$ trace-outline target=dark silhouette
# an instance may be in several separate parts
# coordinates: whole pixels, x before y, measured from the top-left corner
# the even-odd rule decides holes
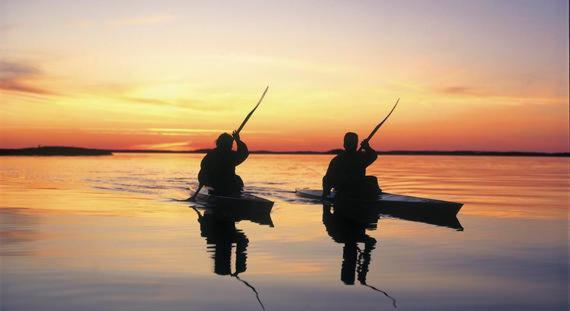
[[[370,261],[370,253],[375,248],[376,240],[366,234],[366,224],[360,223],[347,217],[342,216],[340,213],[333,213],[330,205],[323,205],[323,213],[322,220],[328,234],[336,243],[344,244],[343,251],[343,261],[341,271],[341,281],[347,285],[354,285],[355,281],[355,273],[357,265],[357,260],[359,263],[359,267],[362,268],[359,272],[359,280],[366,281],[366,275]],[[358,243],[364,243],[364,251],[367,255],[363,258],[357,258]]]
[[[193,207],[197,214],[200,227],[201,236],[206,239],[207,247],[207,251],[211,253],[211,257],[214,261],[213,272],[219,275],[228,275],[235,278],[251,289],[254,293],[258,302],[263,310],[266,310],[260,298],[259,293],[255,287],[248,282],[239,277],[239,273],[244,273],[247,269],[247,248],[249,244],[249,240],[243,231],[236,228],[234,219],[222,213],[218,213],[214,210],[206,210],[202,215],[197,209]],[[235,268],[232,273],[231,261],[233,244],[235,247]]]
[[[195,201],[200,191],[204,185],[214,188],[210,193],[214,195],[233,196],[238,196],[240,195],[244,185],[240,177],[235,174],[235,167],[247,159],[248,153],[247,146],[240,139],[239,134],[263,100],[268,90],[269,86],[267,86],[259,100],[252,110],[246,116],[238,128],[232,135],[238,145],[236,153],[231,151],[232,145],[231,136],[225,132],[219,136],[216,142],[217,146],[215,150],[208,153],[201,163],[201,170],[199,176],[199,184],[194,194],[189,199],[189,201]]]
[[[208,252],[212,253],[212,258],[214,261],[214,273],[221,275],[232,275],[231,265],[232,245],[235,244],[236,248],[235,274],[245,272],[247,267],[247,255],[246,253],[249,241],[247,237],[242,231],[237,229],[233,220],[217,217],[216,213],[206,212],[202,215],[198,213],[198,220],[200,224],[201,236],[206,238]]]
[[[394,111],[398,105],[400,98],[398,98],[395,104],[390,111],[382,121],[376,125],[369,135],[362,141],[359,149],[357,151],[358,137],[356,133],[350,132],[346,133],[344,137],[344,151],[331,160],[326,174],[323,178],[323,187],[322,200],[328,199],[330,192],[334,187],[336,193],[342,195],[363,198],[375,198],[382,192],[375,176],[366,176],[366,168],[376,160],[377,156],[377,152],[370,147],[369,142]]]
[[[72,147],[60,146],[39,146],[34,148],[12,149],[0,149],[0,155],[3,156],[93,156],[112,155],[112,151],[105,150],[85,148]]]
[[[233,137],[226,133],[221,134],[216,141],[216,148],[206,154],[201,163],[201,168],[198,177],[200,184],[211,187],[215,195],[239,195],[243,188],[244,184],[240,176],[236,175],[235,170],[236,166],[245,161],[249,154],[247,146],[240,138],[239,134],[235,130]],[[237,145],[237,150],[233,152],[232,147],[234,139]]]
[[[215,207],[200,207],[205,212],[201,213],[196,207],[191,206],[197,214],[200,227],[201,236],[206,239],[207,249],[214,261],[213,272],[219,275],[228,275],[236,279],[251,289],[254,293],[258,302],[263,310],[265,309],[258,292],[256,288],[248,282],[240,278],[239,274],[247,271],[247,248],[249,244],[249,240],[243,231],[236,228],[236,222],[243,220],[247,220],[262,225],[273,227],[273,223],[270,214],[270,209],[260,210],[254,214],[250,210],[231,205],[230,202],[221,202]],[[232,249],[235,244],[235,267],[232,272]]]
[[[333,188],[338,193],[370,197],[374,197],[381,193],[376,177],[372,176],[366,176],[366,168],[374,162],[377,158],[377,153],[369,144],[368,139],[363,140],[361,144],[361,150],[357,151],[358,137],[356,133],[349,132],[344,135],[344,150],[331,160],[325,176],[322,181],[323,185],[323,199],[327,197]]]
[[[332,206],[324,203],[323,208],[322,221],[329,236],[337,243],[344,244],[343,251],[343,261],[341,267],[340,277],[342,282],[347,285],[354,285],[356,279],[362,285],[382,293],[391,300],[394,307],[397,309],[396,300],[386,292],[368,284],[366,280],[371,260],[371,255],[376,245],[376,239],[366,234],[366,229],[375,229],[377,226],[378,218],[377,216],[370,218],[350,217],[349,211],[354,208],[339,205],[335,205],[334,212],[331,210]],[[363,243],[364,249],[360,250],[359,243]]]

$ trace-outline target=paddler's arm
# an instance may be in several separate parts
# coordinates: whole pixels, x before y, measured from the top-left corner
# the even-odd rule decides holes
[[[323,193],[321,198],[323,201],[327,199],[327,198],[330,194],[332,188],[328,179],[328,177],[329,176],[325,175],[322,180]]]
[[[210,162],[210,157],[209,153],[207,154],[206,154],[202,160],[200,165],[200,169],[198,175],[198,180],[200,184],[205,185],[203,184],[208,184],[209,167],[211,166],[209,162]]]
[[[332,217],[331,206],[330,204],[323,204],[322,220],[323,224],[327,224],[331,218]]]
[[[195,201],[198,194],[204,185],[209,184],[209,176],[208,178],[209,173],[208,168],[210,165],[208,164],[210,155],[209,152],[202,160],[200,165],[200,169],[198,175],[198,186],[195,191],[193,195],[187,200],[191,201]],[[199,216],[199,220],[201,219]]]
[[[249,154],[249,152],[246,144],[242,141],[241,140],[239,134],[235,130],[232,135],[237,145],[237,152],[236,150],[234,161],[236,166],[240,164],[246,160]]]
[[[331,160],[326,173],[322,180],[323,193],[322,194],[322,200],[324,200],[329,196],[333,186],[334,175],[336,170],[336,157]]]
[[[361,146],[364,151],[364,161],[365,167],[369,166],[370,165],[376,160],[378,156],[376,151],[369,145],[369,141],[366,139],[361,142]]]

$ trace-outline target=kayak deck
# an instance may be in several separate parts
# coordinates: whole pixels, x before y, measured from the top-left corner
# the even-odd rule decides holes
[[[331,193],[330,197],[327,197],[326,201],[338,203],[353,203],[363,204],[368,206],[372,205],[377,208],[379,212],[387,214],[401,215],[404,217],[413,218],[417,216],[450,217],[455,217],[463,205],[459,203],[433,199],[387,193],[382,193],[376,198],[363,199],[352,197],[342,197],[342,202],[338,202],[335,193]],[[322,190],[301,189],[297,189],[296,194],[301,197],[317,200],[321,200]]]
[[[274,202],[248,193],[242,193],[238,196],[222,196],[210,194],[207,189],[203,189],[196,197],[196,203],[200,205],[199,207],[215,211],[217,215],[237,221],[247,220],[264,225],[268,225],[273,227],[273,223],[271,219],[270,215]]]

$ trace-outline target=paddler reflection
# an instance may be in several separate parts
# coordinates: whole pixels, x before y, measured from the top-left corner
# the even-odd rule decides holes
[[[200,235],[205,238],[207,245],[207,250],[214,262],[213,267],[213,272],[218,275],[227,275],[235,278],[251,289],[254,293],[261,308],[265,310],[264,306],[260,298],[258,290],[252,285],[246,281],[240,278],[240,274],[246,272],[247,268],[247,249],[250,241],[244,232],[236,227],[237,221],[246,219],[259,224],[274,227],[269,214],[258,215],[254,218],[242,213],[237,210],[216,212],[216,209],[205,209],[201,213],[197,208],[193,207],[198,216],[198,221],[200,225]],[[235,249],[235,266],[232,270],[232,259],[233,249]]]
[[[234,221],[227,219],[218,217],[212,212],[206,211],[203,215],[197,210],[200,227],[201,236],[206,239],[207,249],[214,261],[214,273],[221,275],[237,275],[247,270],[247,249],[249,241],[246,235],[240,230],[236,228]],[[235,245],[236,259],[234,272],[232,272],[231,264],[232,250],[234,243]]]
[[[328,203],[323,205],[322,221],[328,234],[336,243],[343,244],[343,259],[341,267],[340,276],[341,281],[347,285],[354,285],[356,280],[362,285],[382,293],[391,300],[394,307],[397,308],[395,299],[386,292],[366,283],[367,276],[372,256],[372,253],[376,246],[377,241],[366,233],[366,229],[373,229],[377,228],[378,218],[377,214],[371,215],[358,215],[357,217],[344,213],[355,209],[353,207],[349,207],[339,204],[334,207]]]

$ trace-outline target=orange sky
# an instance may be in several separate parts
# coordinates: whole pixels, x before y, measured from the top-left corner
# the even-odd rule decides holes
[[[42,145],[67,145],[102,148],[194,149],[211,147],[219,132],[234,130],[256,102],[266,84],[271,84],[266,99],[241,134],[252,150],[325,150],[340,147],[343,133],[351,130],[365,136],[401,96],[401,104],[371,144],[379,150],[492,150],[569,151],[568,98],[568,1],[362,1],[357,3],[328,1],[246,1],[237,3],[188,1],[134,2],[18,1],[6,0],[0,7],[0,148]]]

